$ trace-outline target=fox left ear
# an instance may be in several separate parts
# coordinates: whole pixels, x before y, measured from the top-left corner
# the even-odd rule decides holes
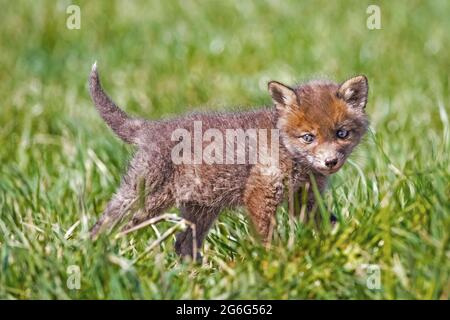
[[[338,90],[338,96],[344,100],[348,104],[354,108],[364,109],[366,105],[367,101],[368,93],[368,80],[364,75],[360,75],[352,78],[348,80],[341,84]]]
[[[291,107],[298,104],[297,96],[293,89],[283,84],[276,81],[272,81],[268,83],[268,89],[271,95],[273,101],[278,109],[283,109],[286,107]]]

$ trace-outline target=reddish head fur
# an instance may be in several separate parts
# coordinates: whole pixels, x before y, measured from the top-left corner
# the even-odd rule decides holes
[[[367,96],[367,81],[365,77],[361,76],[349,80],[340,85],[328,82],[314,82],[292,89],[280,83],[274,82],[269,83],[269,89],[279,112],[278,127],[280,129],[284,144],[293,155],[302,159],[318,172],[325,174],[334,173],[341,167],[352,150],[359,142],[367,127],[368,121],[364,109]]]

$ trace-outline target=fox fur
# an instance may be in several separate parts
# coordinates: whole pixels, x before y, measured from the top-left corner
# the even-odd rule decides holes
[[[96,65],[94,64],[89,79],[90,94],[99,114],[116,135],[125,142],[136,146],[136,151],[116,192],[108,204],[103,214],[91,230],[91,235],[94,239],[101,231],[109,230],[118,223],[127,219],[126,230],[162,213],[169,208],[175,206],[179,208],[182,217],[195,224],[196,233],[194,238],[191,228],[181,232],[176,236],[175,251],[182,256],[193,256],[193,239],[196,238],[196,246],[200,248],[210,228],[224,208],[245,207],[254,227],[264,244],[270,241],[277,208],[287,196],[287,184],[295,191],[310,185],[312,177],[322,193],[327,185],[327,177],[340,169],[352,151],[360,142],[369,125],[365,110],[368,94],[368,84],[366,76],[356,76],[340,84],[328,81],[315,81],[292,87],[273,81],[268,84],[268,89],[273,101],[273,106],[244,112],[214,113],[195,113],[168,120],[149,120],[131,117],[118,107],[104,91],[100,83]],[[201,121],[203,130],[213,128],[223,132],[227,129],[279,129],[279,161],[277,166],[257,163],[231,164],[175,164],[171,159],[172,150],[179,141],[173,141],[172,136],[173,131],[181,128],[193,133],[194,121]],[[310,213],[315,209],[315,199],[312,188],[306,188],[306,207]],[[130,207],[135,209],[130,217]]]

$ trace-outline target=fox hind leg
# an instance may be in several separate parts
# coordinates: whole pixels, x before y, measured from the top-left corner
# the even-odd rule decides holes
[[[174,204],[174,199],[171,191],[168,185],[157,188],[155,191],[148,194],[143,201],[145,203],[141,206],[142,208],[135,213],[130,222],[126,224],[122,230],[125,231],[142,223],[149,219],[150,219],[159,215],[169,208]]]
[[[178,233],[176,237],[175,250],[178,255],[184,257],[189,256],[199,261],[201,260],[201,255],[199,252],[202,246],[204,240],[207,234],[220,212],[220,208],[202,206],[195,204],[187,204],[180,207],[181,216],[195,225],[195,236],[197,251],[196,257],[193,257],[194,241],[194,237],[192,228],[188,227],[185,231]]]
[[[101,231],[110,230],[118,223],[132,216],[131,220],[128,224],[129,228],[141,222],[160,213],[172,204],[173,200],[172,194],[169,187],[170,172],[164,165],[164,163],[158,154],[153,154],[140,150],[130,163],[128,171],[123,177],[120,188],[110,201],[101,217],[91,230],[91,238],[95,238]]]
[[[92,239],[95,239],[98,235],[100,233],[107,230],[109,231],[126,216],[131,207],[135,201],[136,195],[132,188],[130,188],[127,184],[123,184],[118,191],[109,202],[104,212],[90,231],[90,235]]]

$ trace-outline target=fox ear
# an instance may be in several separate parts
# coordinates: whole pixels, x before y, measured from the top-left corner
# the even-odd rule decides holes
[[[338,96],[343,99],[346,103],[355,108],[364,109],[366,105],[367,101],[368,93],[368,80],[364,75],[360,75],[349,79],[340,85],[338,92]]]
[[[287,86],[276,81],[272,81],[268,83],[268,89],[271,95],[272,99],[275,104],[277,108],[283,108],[287,106],[298,105],[297,95],[295,93],[293,89]]]

